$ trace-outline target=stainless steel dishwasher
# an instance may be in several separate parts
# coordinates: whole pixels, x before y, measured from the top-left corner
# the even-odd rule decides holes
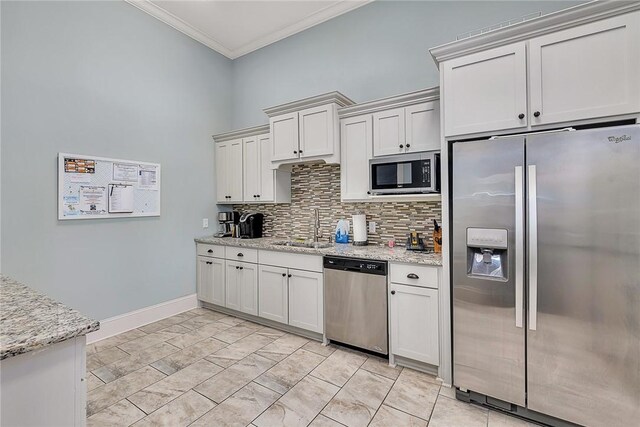
[[[343,257],[325,256],[324,263],[325,334],[327,339],[369,350],[377,353],[388,354],[387,299],[387,263],[383,261],[375,261]]]

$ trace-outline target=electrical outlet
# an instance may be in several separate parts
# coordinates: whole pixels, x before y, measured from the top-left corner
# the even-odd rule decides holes
[[[376,222],[370,221],[369,224],[369,233],[373,234],[376,233]]]
[[[208,218],[203,218],[202,221],[202,227],[204,228],[208,228],[209,226]]]

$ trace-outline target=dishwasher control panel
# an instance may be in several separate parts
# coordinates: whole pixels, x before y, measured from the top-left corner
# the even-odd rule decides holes
[[[377,261],[343,257],[325,256],[323,264],[325,269],[330,269],[357,272],[368,274],[387,275],[387,262],[383,261]]]

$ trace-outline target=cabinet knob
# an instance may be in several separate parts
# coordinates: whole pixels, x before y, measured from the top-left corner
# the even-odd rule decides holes
[[[402,144],[399,145],[400,148],[404,148],[404,145]]]
[[[533,117],[537,117],[536,118],[540,116],[542,114],[538,111],[535,111],[533,115],[535,116]]]
[[[258,194],[257,197],[260,198],[262,196]]]
[[[410,144],[406,144],[406,148],[410,148]]]
[[[238,253],[237,256],[239,257],[243,257],[244,256],[243,253]]]
[[[369,195],[372,193],[369,191],[367,191],[367,194]]]
[[[299,153],[301,154],[304,152],[301,150],[299,150]]]
[[[244,270],[243,269],[242,265],[241,267],[239,267],[240,270]]]
[[[419,276],[414,273],[409,273],[407,276],[407,278],[412,279],[419,279]]]
[[[288,274],[287,277],[290,278],[293,276],[290,274]]]
[[[394,290],[392,290],[391,293],[393,295],[395,295],[396,291]]]
[[[520,120],[524,119],[525,116],[524,113],[520,113],[518,116],[518,117]]]
[[[235,266],[235,267],[238,271],[239,267],[239,266]]]
[[[294,154],[298,154],[298,151],[294,150],[294,152],[293,150]]]
[[[206,252],[211,253],[213,253],[213,251],[214,250],[210,249]]]
[[[287,274],[286,273],[282,273],[282,277],[286,277]]]

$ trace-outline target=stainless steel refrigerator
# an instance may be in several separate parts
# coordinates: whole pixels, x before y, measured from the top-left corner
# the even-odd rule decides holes
[[[558,419],[547,422],[559,424],[561,420],[589,426],[638,426],[640,422],[640,124],[584,130],[566,130],[454,143],[452,150],[452,275],[453,297],[453,374],[459,397],[486,403],[536,418],[539,412]]]

